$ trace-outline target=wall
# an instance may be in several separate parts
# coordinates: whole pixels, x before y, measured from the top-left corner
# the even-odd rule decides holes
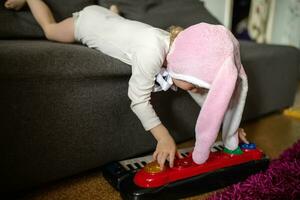
[[[224,25],[229,28],[231,28],[232,9],[233,5],[233,0],[199,0],[204,2],[205,6],[211,13],[213,15]]]
[[[270,43],[277,44],[283,44],[295,46],[299,48],[300,48],[300,0],[274,0],[275,4],[274,8],[274,13],[272,26],[270,28],[271,35],[271,39]]]

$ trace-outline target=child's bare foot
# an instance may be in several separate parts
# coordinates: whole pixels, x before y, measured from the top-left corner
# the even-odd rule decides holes
[[[120,11],[117,5],[111,5],[110,7],[110,11],[115,12],[113,13],[119,14],[120,12]]]
[[[6,0],[5,4],[3,5],[8,9],[12,9],[17,11],[19,10],[25,5],[26,1],[27,0]]]

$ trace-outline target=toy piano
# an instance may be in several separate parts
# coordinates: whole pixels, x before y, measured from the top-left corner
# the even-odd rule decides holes
[[[184,157],[174,159],[174,167],[170,168],[167,163],[162,171],[157,162],[152,162],[152,155],[117,162],[113,162],[103,167],[103,174],[107,181],[120,192],[123,199],[177,199],[207,192],[218,189],[243,180],[252,174],[266,169],[269,162],[268,158],[253,143],[240,145],[240,154],[232,154],[224,149],[222,142],[216,142],[211,149],[210,155],[207,161],[200,165],[193,162],[191,153],[194,147],[177,150]]]

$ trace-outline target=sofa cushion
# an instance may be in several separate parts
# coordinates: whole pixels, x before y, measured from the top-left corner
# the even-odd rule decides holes
[[[45,80],[52,79],[50,80],[73,79],[96,79],[106,77],[112,77],[125,76],[129,77],[131,73],[131,68],[125,64],[96,50],[88,48],[82,45],[74,44],[64,44],[42,40],[0,40],[1,51],[0,56],[1,63],[0,72],[0,80],[20,80],[24,79]]]
[[[174,25],[185,27],[201,22],[205,22],[215,24],[219,24],[218,20],[212,16],[204,6],[204,3],[197,0],[138,0],[140,1],[132,0],[99,0],[98,2],[101,6],[108,7],[113,4],[115,4],[119,6],[122,15],[126,18],[144,22],[156,27],[167,29],[169,26]]]
[[[253,119],[261,115],[281,109],[293,105],[294,97],[298,84],[300,61],[300,52],[297,48],[286,46],[277,45],[259,44],[252,42],[244,41],[240,41],[241,53],[241,59],[247,75],[248,77],[249,87],[247,101],[247,105],[244,111],[244,119]]]
[[[91,5],[95,3],[95,1],[93,0],[63,0],[65,1],[58,0],[60,1],[54,0],[44,0],[53,12],[57,21],[61,21],[61,20],[72,16],[72,12],[73,13],[80,10],[89,5]]]
[[[186,27],[199,22],[206,22],[214,24],[220,24],[206,9],[203,3],[196,0],[141,0],[137,1],[133,0],[98,0],[98,3],[103,6],[108,7],[112,4],[116,4],[119,6],[123,16],[129,19],[141,21],[160,28],[166,29],[172,25],[178,25],[184,27]],[[39,39],[44,37],[43,31],[36,22],[32,15],[26,7],[20,11],[17,12],[5,9],[2,1],[0,7],[0,39],[33,38],[37,38]],[[62,1],[50,0],[44,0],[53,12],[56,20],[59,21],[71,16],[73,12],[79,11],[86,6],[96,3],[96,0],[74,0],[70,1],[66,0]]]
[[[0,39],[4,39],[27,38],[40,38],[44,37],[42,30],[36,22],[29,10],[27,6],[21,10],[17,12],[16,11],[8,10],[4,7],[4,1],[1,1],[0,4]],[[80,10],[88,5],[94,4],[95,0],[71,0],[73,1],[67,0],[61,1],[53,0],[44,0],[53,12],[55,19],[59,21],[65,18],[72,16],[72,13]]]
[[[43,36],[43,32],[42,30],[36,22],[31,13],[27,10],[22,10],[17,12],[8,10],[4,8],[4,5],[2,1],[0,3],[0,39],[5,39],[26,38],[42,38]]]

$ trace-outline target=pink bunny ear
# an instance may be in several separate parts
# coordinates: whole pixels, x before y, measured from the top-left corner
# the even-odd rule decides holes
[[[224,62],[221,67],[217,73],[215,78],[212,83],[212,84],[197,120],[196,128],[196,141],[194,149],[192,156],[194,161],[198,164],[204,163],[207,159],[209,155],[211,147],[215,141],[219,131],[225,113],[228,107],[235,88],[236,82],[238,75],[238,71],[235,65],[234,55],[230,55]]]
[[[210,148],[213,144],[216,138],[234,92],[238,76],[245,75],[240,62],[239,47],[238,41],[234,37],[230,31],[224,27],[219,25],[212,25],[204,23],[199,23],[188,28],[181,32],[174,41],[167,57],[168,70],[172,78],[186,81],[195,85],[209,89],[206,99],[203,104],[197,122],[195,130],[196,134],[196,141],[193,153],[193,159],[196,163],[200,164],[206,161],[210,152]],[[238,113],[234,113],[235,117],[230,117],[234,120],[234,125],[229,127],[231,133],[239,121],[239,117],[242,112],[244,104],[241,103],[238,107]],[[237,143],[235,134],[230,134],[231,138],[229,142],[234,148]]]

